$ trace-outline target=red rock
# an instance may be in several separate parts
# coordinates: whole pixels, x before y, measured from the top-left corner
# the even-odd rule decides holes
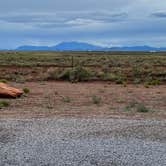
[[[23,91],[10,86],[4,83],[0,83],[0,97],[10,98],[14,98],[19,97],[23,94]]]

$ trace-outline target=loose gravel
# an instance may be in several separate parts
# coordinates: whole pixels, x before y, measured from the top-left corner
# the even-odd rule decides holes
[[[0,119],[0,166],[141,166],[162,166],[166,165],[166,121],[146,120],[128,120],[122,119],[100,118],[75,118],[69,117],[61,118],[56,117],[52,118],[30,119]]]

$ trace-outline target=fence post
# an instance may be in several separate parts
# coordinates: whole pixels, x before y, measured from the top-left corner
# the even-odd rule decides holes
[[[74,67],[74,57],[72,55],[72,70]]]

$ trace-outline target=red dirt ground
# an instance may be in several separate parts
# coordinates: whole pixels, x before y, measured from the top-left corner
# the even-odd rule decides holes
[[[150,88],[146,88],[142,85],[127,85],[127,87],[120,85],[113,84],[106,82],[94,82],[78,83],[74,84],[67,82],[28,82],[24,84],[12,83],[10,84],[22,88],[27,87],[30,89],[30,93],[26,96],[24,96],[18,99],[11,99],[10,101],[11,105],[8,107],[0,110],[0,117],[15,117],[19,118],[24,117],[28,118],[31,117],[37,117],[60,116],[105,116],[117,118],[145,118],[166,119],[166,85],[154,86],[150,86]],[[153,111],[146,113],[139,113],[135,111],[125,111],[125,106],[134,101],[139,103],[143,103],[147,107]],[[92,98],[93,95],[101,97],[101,102],[97,105],[93,103]],[[65,101],[66,97],[70,102]]]

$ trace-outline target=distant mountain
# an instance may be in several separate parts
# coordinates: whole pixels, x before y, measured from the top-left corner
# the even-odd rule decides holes
[[[90,50],[92,51],[99,50],[103,50],[107,49],[103,47],[90,44],[81,42],[64,42],[60,43],[54,46],[49,47],[47,46],[29,46],[27,45],[18,47],[16,50],[50,50],[65,51],[86,51]]]
[[[104,47],[90,44],[82,42],[63,42],[53,46],[35,46],[27,45],[18,47],[16,50],[26,50],[24,51],[33,50],[39,51],[37,50],[43,50],[50,51],[48,50],[57,51],[166,51],[166,47],[162,47],[156,48],[158,47],[142,46],[138,46],[116,47]]]
[[[55,47],[55,50],[77,50],[75,51],[80,50],[80,51],[87,50],[102,50],[106,48],[103,48],[103,47],[90,44],[81,42],[64,42],[62,43],[61,43],[57,45],[54,47],[53,46],[53,50]]]
[[[114,47],[110,48],[110,50],[117,51],[165,51],[166,49],[166,48],[162,47],[158,48],[157,47],[143,46],[133,46],[129,47]]]
[[[48,50],[51,48],[47,46],[35,46],[27,45],[23,45],[25,46],[21,46],[17,48],[15,49],[17,50],[21,50],[23,51],[26,50],[24,51],[33,50],[31,51],[36,50]]]

